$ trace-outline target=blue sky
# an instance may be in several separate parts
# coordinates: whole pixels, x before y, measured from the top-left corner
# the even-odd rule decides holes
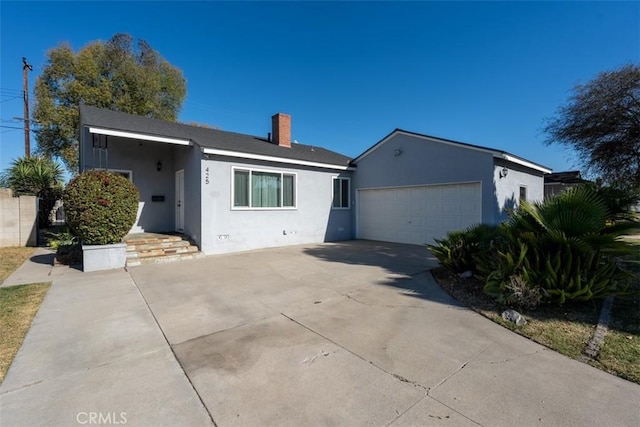
[[[66,40],[76,50],[94,40],[106,40],[119,31],[147,41],[185,75],[188,93],[179,120],[204,123],[226,130],[264,136],[270,131],[270,116],[278,111],[292,115],[292,137],[302,143],[321,146],[355,157],[396,128],[433,135],[508,151],[559,171],[577,167],[568,151],[544,144],[543,124],[567,98],[574,84],[587,81],[599,73],[640,59],[640,2],[373,2],[178,2],[0,2],[0,126],[22,126],[12,118],[22,116],[22,99],[14,98],[22,88],[21,59],[24,55],[35,68],[30,75],[30,90],[45,64],[47,50]],[[0,170],[24,152],[23,131],[4,127],[0,129]]]

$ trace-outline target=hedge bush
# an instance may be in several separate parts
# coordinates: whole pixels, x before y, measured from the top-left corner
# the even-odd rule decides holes
[[[83,244],[96,245],[119,243],[131,228],[135,221],[138,207],[139,193],[136,187],[127,179],[120,175],[105,171],[86,171],[76,177],[68,184],[63,197],[67,223],[73,233],[80,238]]]
[[[438,245],[429,247],[445,268],[457,273],[465,269],[473,269],[475,276],[485,284],[484,291],[505,305],[515,305],[531,308],[542,302],[561,304],[571,301],[586,301],[603,298],[609,295],[626,295],[631,281],[638,278],[619,266],[618,258],[632,251],[632,246],[619,238],[640,226],[633,216],[627,215],[618,193],[592,186],[583,186],[568,191],[544,202],[524,203],[512,213],[509,221],[495,228],[474,228],[461,232],[450,233],[446,239],[436,241]]]
[[[479,224],[470,227],[462,231],[456,231],[450,232],[444,239],[434,239],[436,244],[432,245],[427,244],[426,246],[445,268],[455,273],[463,273],[467,271],[475,271],[476,268],[474,259],[476,255],[489,249],[492,241],[496,236],[498,232],[498,226],[483,224]]]

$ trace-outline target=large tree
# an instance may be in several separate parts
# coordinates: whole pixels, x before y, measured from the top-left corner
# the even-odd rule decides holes
[[[186,93],[186,82],[181,71],[162,57],[146,41],[138,40],[136,44],[129,34],[116,34],[107,42],[97,41],[91,42],[76,53],[66,42],[47,52],[48,61],[35,86],[35,106],[33,117],[39,153],[60,158],[71,172],[76,172],[78,167],[79,116],[78,107],[79,103],[155,118],[172,121],[176,120]]]
[[[603,178],[606,182],[620,186],[638,189],[640,185],[640,66],[636,64],[629,64],[613,71],[603,72],[587,83],[576,85],[567,103],[559,108],[556,117],[548,121],[545,128],[548,144],[556,143],[574,149],[586,170]]]

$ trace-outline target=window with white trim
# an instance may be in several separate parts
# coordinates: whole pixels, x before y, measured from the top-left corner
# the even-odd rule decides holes
[[[335,209],[350,209],[350,179],[342,177],[333,177],[333,200],[332,207]]]
[[[233,208],[241,209],[244,208],[259,209],[263,208],[270,209],[296,209],[296,174],[261,170],[237,168],[232,168],[233,180]]]

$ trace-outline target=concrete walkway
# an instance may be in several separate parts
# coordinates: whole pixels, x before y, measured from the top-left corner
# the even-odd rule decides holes
[[[35,283],[48,282],[52,280],[51,274],[53,269],[54,251],[48,248],[38,247],[35,250],[33,255],[21,266],[1,283],[0,286],[10,286]]]
[[[90,424],[91,417],[104,425],[163,426],[248,425],[461,425],[510,426],[514,425],[621,426],[640,425],[640,387],[546,349],[499,326],[460,305],[440,290],[427,270],[435,264],[423,248],[371,242],[350,242],[271,249],[169,264],[87,274],[61,266],[51,269],[52,285],[4,382],[0,386],[0,426],[65,425]]]
[[[0,426],[65,426],[86,424],[147,426],[212,425],[211,419],[172,352],[148,307],[128,273],[122,270],[104,272],[84,273],[65,267],[54,267],[48,277],[53,283],[35,318],[28,334],[4,381],[0,386]],[[41,267],[29,264],[29,260],[15,275],[26,280],[42,281]]]

